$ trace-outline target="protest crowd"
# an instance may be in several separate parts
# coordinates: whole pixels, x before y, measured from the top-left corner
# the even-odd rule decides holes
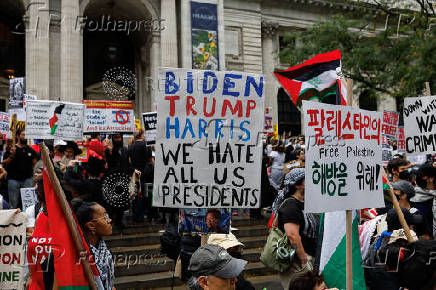
[[[31,115],[39,101],[28,101],[25,130],[11,127],[12,136],[3,138],[0,178],[0,208],[10,222],[16,216],[24,219],[27,262],[22,264],[20,283],[27,289],[58,289],[68,285],[87,286],[93,281],[92,289],[115,289],[114,257],[105,241],[116,229],[120,231],[132,224],[162,224],[166,229],[160,236],[162,253],[177,263],[173,273],[191,289],[256,289],[243,272],[248,262],[243,259],[244,244],[232,232],[232,219],[238,217],[250,218],[271,228],[260,258],[266,266],[277,271],[282,289],[346,289],[336,281],[345,281],[345,209],[349,210],[353,221],[353,273],[357,267],[360,274],[352,273],[354,289],[436,289],[436,152],[409,156],[404,137],[382,135],[383,113],[306,101],[302,108],[308,129],[301,135],[266,133],[257,154],[248,144],[234,147],[233,140],[206,146],[207,150],[193,152],[189,137],[208,136],[200,118],[198,131],[189,119],[174,118],[182,108],[188,116],[207,113],[194,110],[195,101],[192,96],[188,106],[175,106],[178,97],[163,99],[167,107],[158,103],[157,136],[146,138],[147,129],[133,127],[129,133],[107,129],[97,133],[91,129],[78,135],[84,139],[45,137],[62,133],[61,126],[72,128],[74,124],[56,123],[66,115],[61,112],[67,108],[53,101],[49,131],[37,139],[37,118]],[[331,114],[338,120],[336,125],[344,132],[346,147],[328,149],[320,132],[330,127],[315,128]],[[238,141],[250,140],[250,113],[263,111],[248,100],[239,129],[247,134],[238,136]],[[249,75],[244,85],[246,95],[262,96],[256,78]],[[340,201],[359,190],[369,198],[345,208]],[[170,82],[164,94],[175,95],[180,87]],[[351,128],[359,113],[361,117],[360,130]],[[223,125],[218,122],[214,126],[216,139]],[[224,102],[219,110],[224,116],[228,106]],[[325,199],[338,198],[333,201],[313,200],[314,195]],[[2,273],[0,283],[10,281]],[[1,243],[7,245],[12,243],[3,237]],[[67,117],[75,116],[73,107]],[[264,126],[263,119],[255,125]],[[361,150],[356,144],[368,146]],[[72,132],[64,128],[66,136]],[[363,204],[378,206],[358,207]],[[212,179],[204,178],[211,173]],[[195,206],[200,202],[206,206]],[[324,250],[330,246],[329,254]]]

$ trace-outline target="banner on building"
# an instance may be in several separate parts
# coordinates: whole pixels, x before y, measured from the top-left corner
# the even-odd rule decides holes
[[[382,127],[383,113],[379,112],[360,110],[352,107],[331,105],[317,102],[303,101],[303,112],[305,120],[306,154],[305,211],[318,213],[323,212],[379,207],[384,206],[382,190],[382,148],[381,125]]]
[[[219,61],[218,38],[218,28],[217,5],[212,3],[202,3],[191,1],[191,29],[192,51],[192,67],[196,69],[219,70]]]
[[[26,213],[16,213],[15,209],[12,210],[0,210],[0,236],[1,240],[0,253],[1,260],[0,267],[0,289],[23,289],[24,281],[25,255],[24,251],[26,242]]]
[[[228,234],[230,226],[231,212],[227,209],[180,209],[180,215],[179,220],[181,221],[183,230],[184,232],[197,233],[219,233]]]
[[[22,108],[23,106],[23,99],[25,91],[25,78],[23,77],[19,77],[17,78],[13,78],[9,80],[9,102],[8,107],[9,109],[13,109]]]
[[[399,119],[399,112],[385,111],[383,113],[383,117],[382,134],[390,138],[395,138],[397,135],[397,131]]]
[[[155,144],[156,138],[156,132],[157,116],[157,112],[147,112],[149,113],[144,113],[142,114],[144,126],[145,134],[145,140],[148,145],[150,145]]]
[[[26,138],[31,139],[59,139],[73,141],[82,140],[83,136],[83,126],[85,105],[74,103],[51,101],[44,101],[28,100],[26,107]]]
[[[132,133],[135,129],[135,118],[133,108],[133,103],[130,101],[82,101],[86,105],[85,114],[85,118],[84,133],[91,133],[95,132],[106,133]]]
[[[159,78],[165,81],[165,89],[161,91],[158,97],[156,152],[153,205],[161,207],[194,208],[257,208],[260,203],[260,178],[262,154],[262,139],[264,123],[264,84],[262,75],[248,73],[162,68],[159,72]]]
[[[398,152],[402,154],[406,152],[405,139],[404,126],[400,126],[398,127],[397,138],[397,148]]]
[[[37,197],[35,192],[35,188],[31,187],[33,188],[20,188],[21,198],[24,210],[33,205],[36,204],[37,200]]]
[[[9,135],[10,133],[9,128],[10,130],[11,116],[9,113],[1,112],[0,112],[0,133],[2,138]]]
[[[405,98],[404,101],[403,115],[404,119],[405,135],[406,151],[408,155],[423,154],[432,154],[436,153],[436,96],[429,96],[427,97],[421,97]]]

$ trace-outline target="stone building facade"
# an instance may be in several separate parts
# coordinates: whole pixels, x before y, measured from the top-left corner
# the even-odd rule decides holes
[[[136,90],[130,97],[135,103],[135,113],[151,111],[156,95],[156,75],[159,67],[177,67],[192,68],[193,63],[192,15],[191,2],[213,4],[216,10],[217,32],[217,61],[219,70],[234,70],[264,74],[266,90],[266,106],[272,107],[274,123],[279,123],[279,130],[298,133],[300,121],[286,94],[275,79],[273,70],[281,66],[276,53],[280,50],[281,36],[293,30],[303,30],[319,20],[329,16],[328,11],[354,9],[348,5],[334,6],[321,0],[127,0],[1,0],[0,5],[0,92],[0,99],[7,103],[9,82],[8,78],[26,76],[26,93],[36,95],[41,99],[79,102],[83,99],[108,99],[103,90],[102,75],[112,67],[122,66],[133,72],[136,78]],[[395,100],[378,101],[376,108],[381,109],[396,110]],[[125,31],[127,23],[132,29]],[[358,95],[354,103],[358,106]]]

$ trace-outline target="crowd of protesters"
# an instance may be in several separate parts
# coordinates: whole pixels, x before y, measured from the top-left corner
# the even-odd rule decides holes
[[[114,289],[114,263],[110,251],[102,238],[112,234],[112,224],[121,229],[125,226],[125,212],[129,209],[132,213],[132,222],[153,222],[167,223],[177,221],[177,211],[152,208],[149,184],[153,184],[154,166],[154,153],[152,147],[147,145],[143,130],[136,130],[132,139],[125,146],[122,134],[113,134],[102,139],[100,134],[94,134],[87,140],[88,160],[82,163],[75,158],[82,153],[77,143],[63,140],[44,141],[49,149],[56,173],[96,262],[100,275],[97,283],[101,289]],[[415,240],[413,252],[406,240],[387,186],[384,191],[385,207],[369,210],[371,217],[361,215],[359,235],[366,282],[369,289],[398,289],[403,286],[412,289],[421,289],[411,286],[412,281],[424,287],[435,281],[434,272],[422,263],[415,263],[412,252],[420,254],[420,249],[433,249],[436,235],[436,168],[431,156],[422,164],[413,163],[400,154],[395,154],[386,167],[390,183]],[[251,218],[262,219],[271,215],[270,228],[274,216],[278,219],[277,227],[286,235],[296,251],[294,262],[289,270],[279,275],[283,289],[327,289],[322,276],[316,270],[315,258],[317,249],[320,215],[304,213],[305,179],[305,138],[301,135],[295,138],[286,138],[279,140],[266,139],[263,149],[261,180],[261,207],[250,211]],[[217,234],[210,234],[206,245],[201,248],[201,237],[185,233],[181,235],[178,257],[181,264],[180,278],[192,289],[255,289],[242,275],[246,261],[241,260],[243,245],[233,234],[223,234],[216,230]],[[38,203],[25,209],[27,216],[27,237],[45,237],[49,234],[43,182],[43,165],[37,144],[29,146],[24,132],[16,131],[15,146],[10,141],[3,145],[3,156],[0,171],[0,209],[23,209],[20,188],[35,187]],[[126,204],[115,203],[103,193],[103,180],[115,173],[122,173],[137,180],[135,197],[130,196]],[[52,259],[43,259],[38,263],[31,263],[26,284],[30,289],[53,289],[56,284]],[[397,263],[380,263],[380,253],[387,254],[388,249],[397,249]],[[406,269],[406,263],[414,263],[413,268],[420,273],[414,277],[402,275],[398,269]],[[209,228],[219,229],[213,223],[214,214],[210,211],[207,222]],[[28,258],[35,250],[36,244],[30,240],[28,246]],[[421,279],[423,275],[428,275],[426,279]],[[46,253],[48,258],[53,253]],[[397,272],[390,271],[396,267]]]

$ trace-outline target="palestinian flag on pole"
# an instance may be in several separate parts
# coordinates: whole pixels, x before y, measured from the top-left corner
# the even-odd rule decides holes
[[[84,266],[81,262],[84,257],[89,257],[91,268],[95,277],[100,275],[94,263],[88,247],[84,239],[83,234],[78,226],[77,229],[81,237],[86,253],[79,254],[74,244],[72,234],[70,231],[59,201],[46,171],[44,169],[43,174],[44,189],[49,219],[49,229],[52,236],[54,244],[60,248],[58,251],[54,251],[54,264],[57,281],[60,290],[80,290],[91,289],[84,270]],[[72,212],[76,225],[78,224],[74,214]]]
[[[321,224],[321,249],[318,253],[317,261],[319,262],[319,270],[324,276],[326,285],[330,288],[346,289],[346,215],[345,211],[338,211],[336,212],[328,212],[323,214]],[[363,269],[361,264],[362,260],[359,239],[358,227],[359,221],[355,211],[353,211],[352,234],[352,268],[353,274],[352,278],[353,284],[353,290],[366,290],[366,286]]]
[[[299,65],[295,66],[283,71],[276,71],[274,73],[280,83],[290,96],[293,102],[298,107],[302,106],[302,100],[312,100],[317,99],[321,102],[325,102],[330,97],[336,97],[337,91],[341,96],[341,105],[346,105],[346,91],[345,86],[343,86],[337,73],[337,69],[341,67],[341,54],[339,50],[317,55],[311,59]]]

